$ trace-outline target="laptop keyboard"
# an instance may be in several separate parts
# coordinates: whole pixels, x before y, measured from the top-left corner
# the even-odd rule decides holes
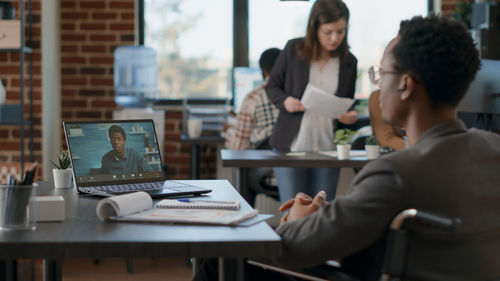
[[[85,188],[87,192],[98,192],[115,193],[119,193],[135,191],[141,191],[152,190],[163,189],[167,188],[176,191],[181,191],[176,188],[182,188],[188,186],[188,185],[179,182],[171,181],[167,181],[163,182],[153,182],[143,183],[125,184],[115,185],[97,186]]]

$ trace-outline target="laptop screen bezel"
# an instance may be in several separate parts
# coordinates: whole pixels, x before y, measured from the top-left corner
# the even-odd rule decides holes
[[[127,120],[103,120],[97,121],[93,120],[89,121],[71,121],[63,122],[63,128],[67,146],[70,154],[70,159],[73,168],[74,166],[72,153],[69,140],[68,139],[68,134],[69,132],[65,129],[71,125],[88,124],[106,124],[113,123],[111,124],[128,123],[151,122],[152,124],[155,140],[155,142],[159,148],[156,130],[154,123],[152,119],[129,119]],[[119,179],[111,181],[103,181],[83,182],[79,182],[77,177],[75,169],[72,169],[73,176],[76,184],[77,188],[84,187],[100,186],[109,185],[129,184],[140,183],[166,181],[166,172],[162,169],[162,177],[153,178],[127,179],[123,180]],[[159,150],[160,158],[161,167],[163,167],[163,161],[162,156],[160,148]]]

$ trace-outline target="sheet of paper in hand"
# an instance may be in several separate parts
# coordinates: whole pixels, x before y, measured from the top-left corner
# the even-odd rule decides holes
[[[351,107],[355,100],[350,98],[341,98],[334,95],[326,92],[314,86],[309,83],[307,86],[301,99],[302,103],[306,109],[306,112],[311,112],[315,114],[321,115],[332,118],[338,118],[339,115],[347,111]]]

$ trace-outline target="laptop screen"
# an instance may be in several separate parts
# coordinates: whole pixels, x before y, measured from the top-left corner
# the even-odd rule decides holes
[[[153,122],[152,120],[116,120],[112,121],[70,122],[64,122],[64,128],[67,144],[70,152],[75,179],[77,186],[90,186],[98,184],[116,184],[158,181],[165,180],[165,176]]]

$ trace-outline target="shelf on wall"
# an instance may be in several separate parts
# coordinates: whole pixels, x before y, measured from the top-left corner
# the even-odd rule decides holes
[[[25,47],[21,48],[0,48],[0,52],[22,52],[32,54],[33,52],[33,48],[29,47]]]
[[[20,117],[21,113],[21,108],[22,108],[20,104],[4,104],[0,105],[0,125],[20,125],[21,123]],[[31,124],[31,120],[27,119],[28,120],[24,120],[24,124],[26,125],[30,125]]]

